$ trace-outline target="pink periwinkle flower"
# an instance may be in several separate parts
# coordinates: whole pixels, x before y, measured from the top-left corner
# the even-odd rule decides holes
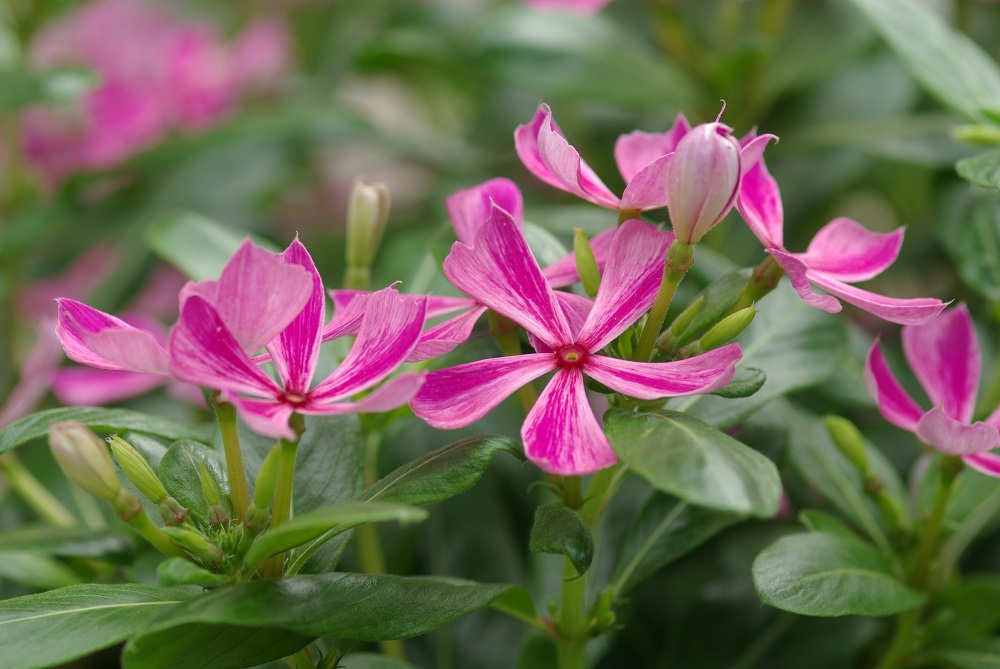
[[[873,278],[891,266],[898,256],[905,231],[901,228],[891,233],[873,233],[851,219],[836,218],[821,229],[812,240],[804,253],[791,253],[783,246],[783,211],[778,185],[766,168],[762,155],[765,144],[758,139],[745,144],[742,153],[744,173],[737,204],[740,213],[753,233],[789,277],[793,287],[807,304],[831,313],[842,311],[841,299],[888,321],[906,325],[925,323],[939,314],[946,306],[945,302],[932,298],[899,299],[883,296],[857,288],[851,284]],[[823,289],[830,295],[813,293],[813,286]]]
[[[29,48],[28,60],[34,67],[83,66],[96,70],[101,84],[72,107],[36,106],[27,110],[23,118],[25,153],[55,182],[77,170],[106,168],[159,141],[169,129],[198,130],[219,121],[234,109],[243,88],[273,81],[287,68],[288,38],[285,29],[273,19],[253,23],[233,43],[225,44],[212,23],[179,18],[166,4],[143,0],[99,0],[82,5],[54,24],[44,27]]]
[[[960,456],[970,466],[992,476],[1000,477],[1000,456],[989,452],[1000,446],[1000,406],[982,421],[972,422],[980,376],[981,355],[973,323],[965,305],[959,305],[927,323],[904,326],[901,333],[904,356],[933,405],[929,411],[923,410],[902,387],[889,369],[878,343],[874,344],[866,359],[865,374],[870,394],[876,399],[880,412],[888,421],[905,430],[915,433],[925,443],[944,454]]]
[[[295,438],[288,422],[293,413],[321,415],[387,411],[407,403],[424,381],[421,374],[401,374],[356,402],[350,399],[382,382],[404,362],[420,336],[427,298],[399,295],[391,287],[364,297],[356,339],[347,357],[328,378],[312,386],[324,332],[325,296],[321,278],[305,247],[297,239],[276,259],[305,276],[306,302],[298,305],[294,318],[283,322],[279,331],[257,338],[257,346],[248,346],[230,324],[244,317],[254,320],[274,302],[282,300],[282,294],[273,290],[262,293],[244,292],[237,303],[221,299],[221,280],[218,286],[220,294],[213,299],[215,286],[202,284],[193,285],[182,302],[180,319],[172,331],[169,343],[170,371],[178,378],[198,385],[226,391],[226,398],[239,408],[242,419],[256,432],[272,438]],[[280,384],[262,371],[250,354],[264,344],[280,378]]]
[[[457,241],[444,264],[445,275],[468,296],[526,328],[538,353],[482,360],[430,373],[411,405],[415,413],[434,427],[452,430],[478,420],[523,385],[551,372],[556,372],[525,419],[521,432],[528,458],[545,471],[566,475],[586,474],[613,464],[617,459],[586,398],[584,374],[626,396],[650,399],[718,390],[730,380],[742,352],[736,343],[686,360],[662,363],[633,362],[614,358],[598,353],[650,308],[662,278],[664,254],[674,237],[636,219],[627,220],[614,235],[597,299],[560,302],[529,249],[522,231],[509,213],[496,206],[470,246]]]
[[[591,15],[597,13],[607,5],[612,0],[524,0],[525,4],[537,9],[548,10],[560,10],[583,15]]]

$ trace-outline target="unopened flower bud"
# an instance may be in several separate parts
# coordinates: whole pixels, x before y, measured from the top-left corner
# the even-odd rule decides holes
[[[694,320],[704,303],[705,299],[702,294],[687,307],[677,316],[664,333],[661,334],[656,343],[659,348],[664,350],[671,351],[676,348],[682,336]]]
[[[130,444],[115,434],[107,439],[115,458],[125,475],[147,499],[158,505],[164,502],[168,495],[162,483],[152,468],[142,455]]]
[[[703,351],[708,351],[716,349],[736,339],[752,322],[757,312],[754,305],[740,310],[724,318],[711,328],[699,341],[699,348]]]
[[[824,423],[831,438],[837,447],[851,462],[863,476],[867,474],[869,466],[862,436],[855,425],[847,419],[839,416],[829,415],[824,418]]]
[[[390,200],[388,189],[384,184],[378,183],[369,185],[358,179],[355,179],[348,206],[346,234],[347,288],[369,289],[369,269],[383,234],[389,214]]]
[[[208,507],[207,512],[207,518],[210,526],[214,528],[222,527],[230,522],[230,517],[225,508],[220,504],[213,504]]]
[[[224,559],[224,553],[220,548],[212,543],[198,531],[185,527],[163,527],[163,531],[173,542],[198,559],[207,566],[211,568],[218,567]]]
[[[585,231],[581,228],[575,228],[573,247],[577,271],[586,291],[591,298],[595,297],[599,289],[601,277],[596,260]]]
[[[667,204],[674,233],[679,241],[686,244],[695,244],[731,210],[737,198],[741,177],[740,148],[738,143],[731,135],[731,129],[721,122],[701,124],[694,128],[681,139],[667,168],[666,191]]]
[[[175,526],[184,524],[187,519],[189,514],[189,510],[179,503],[176,499],[168,495],[158,505],[158,511],[166,524]]]
[[[72,421],[53,424],[49,431],[49,443],[53,456],[67,477],[98,498],[114,502],[121,488],[112,459],[103,441],[82,423]]]
[[[244,527],[252,534],[256,534],[267,528],[270,522],[270,512],[268,508],[259,508],[255,504],[251,504],[244,515],[243,520]]]
[[[255,484],[253,500],[255,506],[264,509],[269,509],[274,498],[278,481],[280,446],[275,445],[265,458],[260,467]]]
[[[111,500],[111,505],[118,517],[126,522],[130,522],[138,516],[143,513],[142,505],[138,496],[132,494],[125,489],[121,488]]]
[[[203,460],[198,462],[198,468],[199,478],[204,498],[209,506],[217,505],[221,505],[221,496],[217,486],[208,469]]]

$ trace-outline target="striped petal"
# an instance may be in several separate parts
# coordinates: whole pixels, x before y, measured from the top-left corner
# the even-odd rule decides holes
[[[576,263],[575,253],[571,252],[545,268],[542,273],[552,288],[562,288],[570,286],[580,281]],[[596,235],[589,241],[598,269],[603,270],[606,263],[609,250],[617,228],[611,228]]]
[[[421,336],[416,346],[407,358],[406,362],[416,362],[439,357],[450,352],[459,345],[467,341],[470,336],[475,324],[486,311],[486,307],[479,306],[447,320],[425,331]]]
[[[962,457],[963,462],[972,468],[987,475],[1000,478],[1000,456],[992,453],[980,453],[978,454],[967,455]]]
[[[369,394],[354,402],[346,401],[327,403],[318,403],[310,402],[298,408],[301,413],[316,415],[337,415],[357,413],[380,413],[393,410],[404,405],[414,397],[424,383],[426,377],[425,373],[408,373],[397,376],[383,384]]]
[[[916,434],[923,442],[942,452],[952,455],[968,455],[987,452],[1000,446],[1000,433],[992,426],[983,422],[969,424],[956,420],[947,414],[941,407],[937,407],[923,416],[917,426]]]
[[[671,130],[663,133],[650,133],[637,130],[619,137],[615,144],[614,151],[615,161],[624,180],[628,183],[644,168],[659,158],[675,151],[678,141],[692,129],[683,114],[678,114]]]
[[[495,178],[473,187],[457,191],[445,199],[445,204],[458,240],[464,244],[472,246],[476,234],[488,217],[493,203],[510,214],[516,223],[521,225],[523,221],[523,203],[520,191],[513,182],[505,178]]]
[[[738,344],[731,344],[688,359],[658,363],[628,361],[597,355],[588,356],[583,362],[583,372],[605,385],[627,396],[642,399],[653,399],[711,392],[725,386],[733,377],[736,363],[742,358],[742,352]]]
[[[120,319],[73,300],[62,298],[58,300],[58,319],[55,331],[68,357],[76,362],[92,367],[109,370],[123,370],[149,374],[170,375],[168,354],[153,332],[134,327]]]
[[[891,233],[873,233],[854,220],[838,217],[822,228],[811,241],[805,253],[799,256],[813,271],[820,271],[832,278],[849,283],[864,281],[873,278],[889,267],[896,259],[903,241],[904,229],[899,229]]]
[[[772,135],[763,135],[750,140],[741,150],[741,161],[743,174],[736,206],[747,225],[765,248],[783,248],[783,209],[779,190],[776,182],[768,171],[762,157],[764,148],[770,139],[777,139]]]
[[[882,415],[891,423],[905,430],[914,432],[924,412],[901,386],[887,365],[877,340],[870,350],[866,359],[864,374],[869,393],[875,400]]]

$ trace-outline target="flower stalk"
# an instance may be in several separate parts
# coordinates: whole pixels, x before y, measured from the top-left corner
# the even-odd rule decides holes
[[[250,500],[241,451],[237,422],[237,412],[233,405],[221,400],[219,395],[216,391],[211,398],[211,403],[215,411],[220,426],[230,487],[234,516],[241,519],[249,507]]]
[[[677,288],[683,278],[693,264],[694,245],[685,244],[675,239],[666,253],[663,278],[640,336],[633,359],[637,361],[644,362],[649,360]]]
[[[294,414],[289,423],[296,434],[296,438],[292,440],[281,439],[278,455],[278,478],[271,518],[271,529],[277,528],[291,517],[293,488],[297,450],[300,438],[305,430],[304,420],[301,414]],[[285,554],[281,553],[271,557],[265,562],[263,574],[265,578],[278,578],[283,574]]]

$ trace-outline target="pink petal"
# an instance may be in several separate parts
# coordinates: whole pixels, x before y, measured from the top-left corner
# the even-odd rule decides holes
[[[556,291],[555,294],[560,306],[568,321],[572,333],[578,333],[582,327],[594,305],[593,301],[585,297],[562,291]],[[553,349],[529,332],[528,336],[529,342],[538,353],[553,352]]]
[[[138,329],[120,319],[73,300],[58,299],[58,322],[55,331],[69,358],[82,364],[102,369],[131,371],[154,374],[169,375],[169,360],[166,352],[152,332]]]
[[[555,356],[551,354],[528,354],[502,358],[488,359],[431,372],[420,391],[411,401],[411,406],[415,414],[432,426],[441,429],[453,429],[466,426],[481,418],[522,386],[556,368]]]
[[[566,140],[552,118],[552,113],[548,106],[543,104],[539,108],[529,125],[519,125],[515,132],[515,147],[519,157],[526,168],[542,181],[600,206],[612,209],[619,209],[619,200],[601,181],[587,164],[582,161],[578,152]]]
[[[303,414],[322,415],[337,415],[353,413],[380,413],[393,410],[408,403],[417,393],[425,381],[426,375],[422,373],[407,373],[393,378],[356,402],[309,403],[297,409]]]
[[[941,406],[946,414],[957,421],[967,424],[971,421],[975,407],[981,367],[981,355],[973,323],[965,305],[961,304],[923,325],[905,327],[902,331],[902,344],[908,362],[934,405]]]
[[[371,294],[365,301],[365,312],[355,341],[347,356],[334,372],[309,393],[310,400],[315,403],[326,403],[361,392],[378,383],[405,361],[418,342],[425,318],[426,296],[399,295],[394,288],[387,288]]]
[[[299,265],[285,262],[281,256],[270,253],[247,240],[241,246],[227,264],[218,280],[218,294],[214,306],[228,329],[246,352],[252,354],[264,347],[292,322],[311,299],[314,285],[309,272]]]
[[[926,323],[938,316],[948,304],[933,298],[921,298],[903,299],[886,297],[860,289],[829,277],[825,273],[809,270],[808,280],[814,284],[839,298],[887,321],[904,325],[914,325]]]
[[[509,214],[498,207],[493,207],[489,220],[481,229],[472,248],[456,242],[444,263],[444,272],[454,285],[472,298],[521,325],[555,349],[570,341],[569,326],[550,288],[529,249],[523,233]]]
[[[445,321],[425,331],[421,336],[416,346],[407,358],[406,362],[416,362],[436,358],[450,352],[459,345],[468,340],[475,324],[486,311],[486,307],[480,306]]]
[[[962,456],[962,460],[969,466],[987,475],[1000,478],[1000,456],[990,453],[980,453],[976,454]]]
[[[537,9],[550,11],[555,10],[561,10],[582,15],[591,15],[596,13],[608,4],[611,0],[525,0],[526,4]]]
[[[941,407],[937,407],[923,416],[917,426],[916,434],[923,442],[942,452],[952,455],[968,455],[987,452],[1000,446],[1000,434],[995,427],[983,422],[977,422],[970,425],[956,420],[948,415]]]
[[[163,385],[165,381],[164,376],[141,374],[124,371],[118,371],[72,367],[58,370],[52,382],[52,392],[62,404],[69,406],[97,406],[114,403],[144,394]]]
[[[670,165],[674,158],[674,154],[668,154],[657,159],[645,167],[629,181],[623,194],[620,206],[621,210],[636,210],[641,211],[665,207],[667,203],[667,181]]]
[[[865,363],[865,378],[869,393],[875,400],[882,415],[891,423],[905,430],[914,432],[924,412],[901,386],[889,368],[876,341],[870,350]]]
[[[263,436],[274,439],[294,440],[296,436],[294,430],[288,425],[291,415],[296,411],[295,406],[288,403],[268,400],[256,400],[244,398],[232,393],[225,393],[225,400],[236,406],[240,418],[253,431]]]
[[[521,225],[523,221],[523,205],[521,193],[513,182],[505,178],[495,178],[474,187],[457,191],[445,199],[446,208],[459,241],[471,246],[479,229],[487,219],[493,203],[509,213],[517,224]]]
[[[752,232],[765,247],[783,248],[783,211],[780,193],[776,182],[769,173],[762,158],[762,151],[767,142],[774,138],[772,135],[761,135],[750,142],[741,150],[741,162],[743,166],[743,175],[737,202],[738,210]]]
[[[736,363],[742,358],[742,352],[738,344],[731,344],[691,358],[677,361],[656,363],[627,361],[598,355],[586,356],[583,365],[583,372],[605,385],[627,396],[642,399],[650,399],[711,392],[725,386],[733,378]]]
[[[251,361],[241,345],[226,328],[221,318],[212,306],[200,296],[195,295],[188,298],[181,307],[180,319],[171,332],[169,347],[171,358],[171,371],[179,379],[211,389],[239,391],[265,397],[280,397],[283,391]]]
[[[659,158],[675,151],[677,143],[691,128],[683,114],[678,114],[671,130],[663,133],[650,133],[637,130],[619,137],[615,144],[614,151],[614,156],[620,172],[626,183],[630,182],[641,170]]]
[[[793,287],[804,302],[809,305],[831,313],[837,313],[842,310],[842,306],[836,298],[828,295],[822,295],[814,293],[810,282],[811,277],[808,266],[800,260],[798,254],[792,254],[776,248],[769,248],[765,250],[771,254],[780,267],[785,271],[789,278]]]
[[[312,283],[312,292],[306,305],[289,325],[267,346],[287,392],[299,395],[305,395],[311,383],[319,356],[325,309],[325,298],[322,280],[308,251],[296,238],[280,256],[285,262],[305,269]]]
[[[673,241],[672,233],[662,232],[652,226],[637,219],[631,219],[622,224],[618,229],[613,241],[599,290],[592,310],[577,339],[578,344],[591,352],[599,350],[633,324],[652,304],[663,277],[665,253]]]
[[[903,228],[886,234],[871,232],[859,223],[847,218],[837,218],[822,228],[811,241],[806,252],[798,257],[812,269],[823,272],[832,278],[849,283],[864,281],[873,278],[889,267],[897,258],[903,239]]]
[[[364,314],[365,302],[370,294],[366,291],[346,290],[330,290],[329,294],[334,304],[334,314],[332,319],[323,329],[321,337],[323,343],[343,336],[356,335]]]
[[[475,300],[463,297],[428,295],[427,310],[427,318],[432,319],[462,309],[468,309],[480,306]]]
[[[572,252],[545,268],[542,273],[552,288],[561,288],[570,286],[580,281],[579,275],[577,271],[575,253]],[[608,253],[617,228],[613,228],[603,231],[592,238],[589,242],[599,270],[603,270],[606,263]]]
[[[558,371],[541,394],[536,404],[526,418],[521,431],[526,456],[544,471],[565,476],[589,474],[614,464],[617,459],[590,406],[586,394],[583,378],[579,368],[563,368]]]

